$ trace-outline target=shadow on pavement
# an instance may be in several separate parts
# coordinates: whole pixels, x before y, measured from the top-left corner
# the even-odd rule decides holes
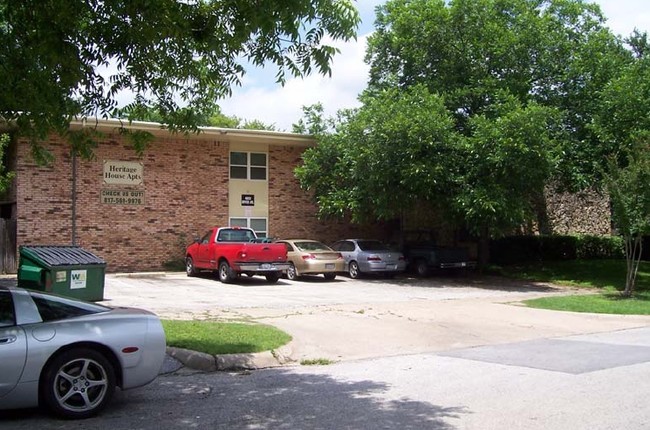
[[[92,428],[97,430],[134,428],[145,429],[329,429],[388,429],[415,430],[430,429],[449,430],[457,428],[446,421],[470,413],[464,406],[447,407],[408,399],[382,399],[391,388],[386,384],[369,381],[341,381],[329,376],[312,373],[296,373],[286,369],[239,373],[218,373],[162,376],[147,387],[125,392],[117,392],[113,401],[100,416],[79,422],[66,422],[50,417],[41,411],[16,411],[0,413],[0,427],[18,429]]]
[[[472,288],[511,292],[548,292],[561,291],[564,287],[551,285],[546,283],[539,283],[521,280],[515,280],[503,277],[471,274],[460,274],[453,276],[442,276],[432,275],[428,277],[421,278],[408,274],[403,274],[392,279],[387,279],[374,276],[363,276],[362,281],[369,283],[385,284],[404,287],[455,288]]]

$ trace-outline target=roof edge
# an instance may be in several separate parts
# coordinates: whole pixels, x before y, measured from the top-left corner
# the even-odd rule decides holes
[[[117,119],[84,118],[80,119],[75,119],[70,122],[70,128],[74,129],[85,128],[93,128],[99,130],[113,131],[117,129],[137,130],[149,132],[158,136],[178,136],[189,139],[201,139],[228,138],[232,137],[240,140],[247,139],[251,140],[280,141],[285,144],[293,144],[299,146],[311,146],[315,144],[315,138],[311,135],[306,135],[294,133],[263,130],[257,130],[237,129],[214,127],[199,127],[199,133],[170,131],[164,124],[154,122],[132,121]]]

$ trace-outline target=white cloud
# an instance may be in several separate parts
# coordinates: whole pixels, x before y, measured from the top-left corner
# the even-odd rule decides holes
[[[340,108],[351,108],[359,105],[357,97],[367,83],[368,67],[363,61],[367,36],[361,36],[355,41],[344,43],[329,43],[340,49],[340,53],[334,56],[331,77],[315,74],[303,79],[290,78],[283,87],[274,82],[274,70],[269,70],[267,75],[256,73],[244,78],[242,87],[234,89],[232,97],[219,103],[224,113],[246,119],[257,119],[269,124],[275,124],[279,130],[291,131],[291,125],[302,117],[302,107],[321,102],[327,116],[334,115]]]
[[[334,115],[339,109],[358,107],[357,95],[365,88],[367,81],[368,67],[363,61],[368,33],[351,42],[335,44],[342,50],[334,59],[331,78],[316,75],[303,79],[290,79],[283,88],[274,82],[274,70],[252,71],[244,80],[242,88],[235,88],[231,98],[220,103],[223,113],[250,120],[257,119],[269,124],[275,124],[277,129],[291,131],[291,125],[302,117],[302,106],[310,105],[318,102],[322,103],[328,116]],[[636,28],[642,31],[650,31],[650,2],[646,0],[596,0],[607,19],[607,24],[614,33],[626,37]],[[358,6],[363,20],[362,29],[371,31],[374,20],[374,8],[383,2],[379,0],[361,0]]]
[[[641,31],[650,31],[650,3],[646,0],[598,0],[594,2],[599,4],[603,13],[607,19],[607,26],[616,34],[625,37],[629,36],[635,28]]]

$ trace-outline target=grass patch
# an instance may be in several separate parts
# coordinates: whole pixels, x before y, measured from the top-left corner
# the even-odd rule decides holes
[[[569,260],[523,265],[500,267],[498,272],[504,276],[535,281],[548,282],[572,286],[590,288],[607,288],[622,291],[625,285],[626,267],[625,260]],[[636,283],[636,291],[650,290],[650,262],[642,261],[640,265]]]
[[[505,276],[533,281],[544,282],[577,287],[592,291],[596,294],[575,295],[558,297],[548,297],[524,301],[523,303],[530,307],[563,311],[614,314],[637,315],[650,315],[650,262],[641,262],[637,276],[636,286],[634,296],[630,298],[623,297],[620,293],[624,289],[626,273],[626,260],[572,260],[504,267],[500,269],[500,273]]]
[[[336,362],[333,362],[335,361],[329,359],[323,358],[319,358],[317,359],[307,359],[301,360],[300,364],[303,365],[307,366],[322,365],[330,365]]]
[[[549,297],[523,301],[528,307],[563,311],[597,313],[615,314],[632,315],[650,315],[650,291],[637,292],[632,298],[624,298],[617,292],[608,292],[590,295],[565,296],[559,297]]]
[[[292,339],[290,335],[274,327],[260,324],[230,323],[194,320],[162,320],[168,346],[183,348],[215,355],[237,353],[255,353],[275,349],[287,343]]]

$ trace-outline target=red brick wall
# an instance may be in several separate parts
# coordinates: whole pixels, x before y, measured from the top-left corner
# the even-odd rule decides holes
[[[210,226],[226,224],[228,217],[227,199],[228,190],[228,144],[211,141],[176,139],[156,139],[140,160],[120,135],[110,135],[100,141],[93,161],[78,160],[77,175],[77,244],[107,261],[107,271],[160,270],[165,262],[182,259],[185,245]],[[28,144],[20,141],[17,167],[18,245],[64,245],[72,243],[71,199],[72,179],[72,167],[67,143],[56,137],[46,142],[56,159],[51,167],[39,167],[30,161]],[[108,186],[103,184],[103,163],[105,159],[143,162],[144,184],[140,186]],[[100,197],[101,188],[145,190],[145,205],[135,206],[101,204]]]
[[[211,226],[228,224],[228,159],[229,143],[212,140],[174,138],[156,138],[140,159],[120,134],[110,134],[100,140],[93,161],[77,160],[76,236],[78,245],[107,261],[107,272],[162,270],[165,262],[182,261],[185,246]],[[72,243],[72,162],[67,141],[54,136],[44,144],[56,158],[50,167],[39,167],[30,160],[28,143],[23,141],[18,143],[17,180],[18,245],[68,245]],[[382,226],[359,227],[346,222],[324,222],[317,219],[315,206],[309,195],[301,190],[293,173],[303,149],[295,146],[271,145],[269,149],[269,235],[275,237],[304,237],[330,242],[344,237],[361,236],[382,238]],[[103,160],[143,162],[143,186],[109,186],[103,184]],[[145,205],[135,206],[102,204],[100,198],[101,189],[124,189],[145,190]]]
[[[40,167],[31,161],[29,144],[24,141],[19,141],[17,147],[16,180],[17,220],[17,245],[26,245],[49,244],[71,244],[71,206],[70,202],[71,178],[70,158],[65,150],[65,144],[56,138],[52,138],[44,144],[56,157],[57,166],[47,167]]]

